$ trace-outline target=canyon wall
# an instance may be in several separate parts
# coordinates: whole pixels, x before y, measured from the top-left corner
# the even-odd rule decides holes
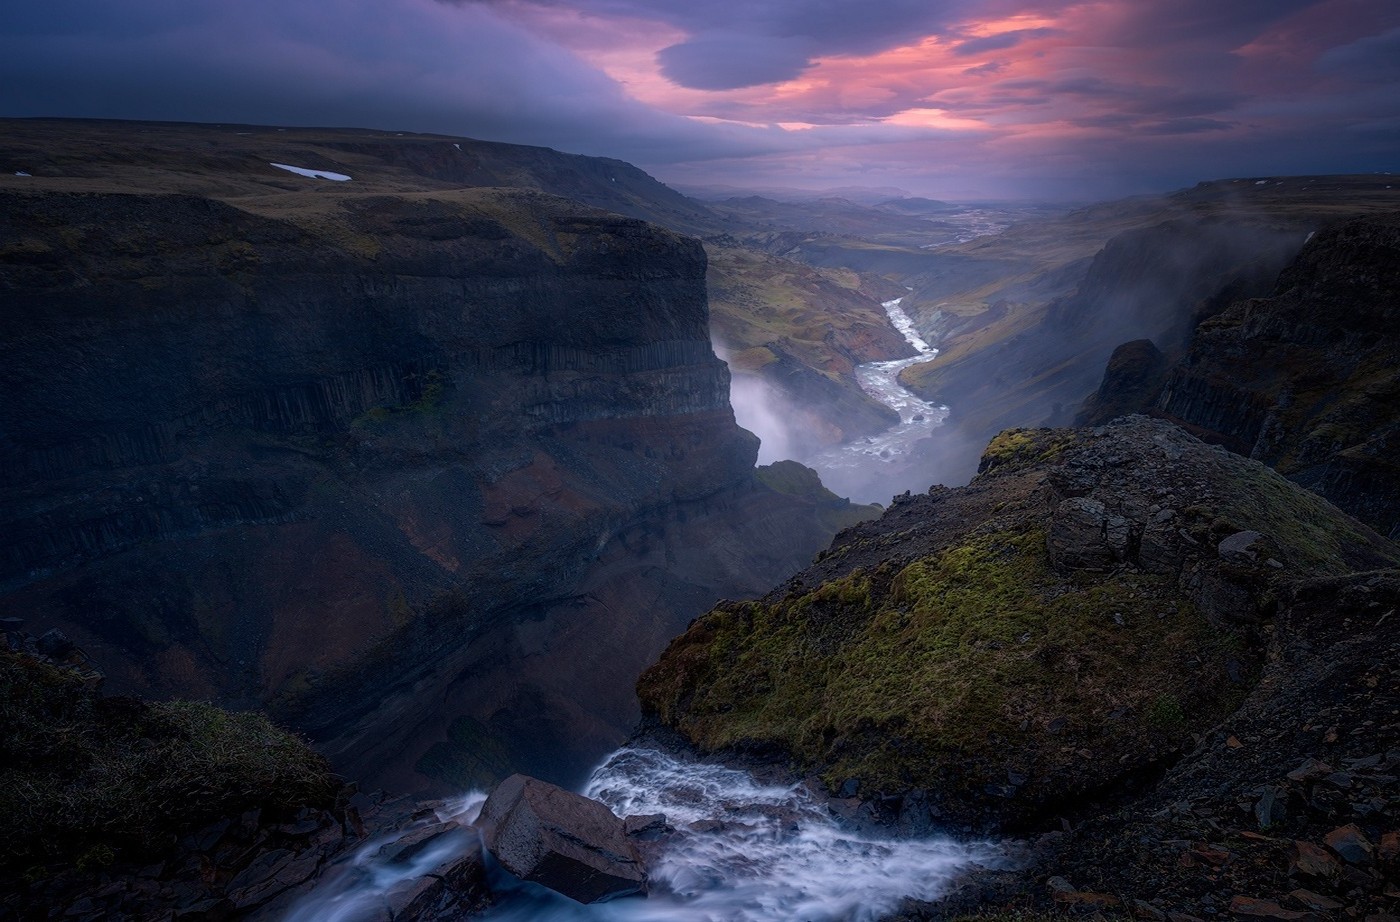
[[[1361,219],[1320,231],[1278,281],[1269,297],[1241,300],[1198,328],[1184,357],[1167,372],[1150,410],[1188,426],[1200,435],[1265,462],[1391,537],[1400,537],[1400,471],[1395,462],[1400,422],[1400,375],[1395,368],[1397,307],[1400,297],[1400,214]]]
[[[263,707],[311,735],[345,774],[404,787],[468,785],[516,768],[565,781],[621,738],[636,715],[630,681],[676,631],[721,595],[753,595],[807,561],[852,510],[829,495],[779,493],[754,477],[755,439],[733,424],[726,369],[709,347],[704,254],[698,241],[536,192],[492,189],[389,193],[347,185],[229,200],[190,194],[128,193],[57,179],[0,192],[0,285],[10,306],[0,320],[0,582],[7,610],[39,629],[60,627],[88,650],[119,690]]]

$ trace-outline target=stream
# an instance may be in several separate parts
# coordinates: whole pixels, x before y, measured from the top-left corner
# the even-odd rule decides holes
[[[973,866],[995,864],[999,853],[991,844],[957,843],[946,838],[894,839],[848,829],[804,785],[766,786],[741,770],[681,760],[651,749],[623,748],[604,759],[580,792],[607,805],[618,816],[664,813],[673,829],[650,868],[650,896],[582,905],[543,887],[518,880],[488,860],[488,875],[498,904],[479,918],[484,922],[871,922],[893,913],[904,899],[931,900],[941,896],[955,876]],[[902,297],[882,304],[890,320],[917,352],[914,357],[859,365],[855,374],[864,391],[898,412],[901,422],[880,434],[829,450],[808,461],[834,490],[856,497],[892,488],[912,463],[915,445],[946,419],[949,409],[918,398],[898,383],[900,370],[938,354],[919,334],[900,305]],[[388,867],[377,857],[389,840],[370,841],[338,875],[326,879],[286,915],[286,922],[368,922],[392,887],[427,872],[472,841],[466,832],[412,865]],[[438,819],[474,820],[485,797],[476,791],[454,802]]]
[[[939,352],[921,337],[907,313],[900,307],[903,297],[882,303],[891,323],[917,352],[914,357],[860,364],[855,370],[856,379],[865,393],[899,413],[900,422],[882,433],[833,447],[809,458],[805,462],[819,471],[825,484],[839,495],[847,495],[858,502],[885,501],[895,491],[891,484],[899,484],[899,473],[911,463],[916,443],[928,437],[948,416],[949,408],[920,398],[901,385],[897,377],[904,368],[932,359]],[[920,481],[916,486],[921,490],[929,485]]]
[[[764,785],[745,772],[716,765],[683,761],[652,749],[624,748],[610,755],[593,773],[581,792],[605,804],[619,816],[662,813],[677,831],[662,842],[663,849],[650,868],[650,896],[582,905],[537,885],[522,882],[495,866],[488,871],[499,904],[479,918],[484,922],[786,922],[872,922],[893,912],[905,898],[932,900],[942,895],[953,878],[973,864],[994,864],[996,852],[990,844],[956,843],[945,838],[890,839],[844,828],[806,787]],[[427,873],[427,866],[393,873],[375,864],[382,840],[362,847],[351,869],[323,882],[286,916],[287,922],[360,922],[368,919],[386,891],[410,875]],[[483,798],[474,793],[461,799],[451,813],[463,822],[474,818]]]

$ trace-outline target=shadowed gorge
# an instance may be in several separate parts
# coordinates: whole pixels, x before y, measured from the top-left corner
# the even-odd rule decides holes
[[[1390,922],[1400,863],[1395,463],[1397,194],[1386,174],[1240,179],[1069,210],[1031,203],[941,201],[880,189],[688,199],[625,162],[452,137],[368,130],[5,119],[0,152],[0,602],[5,807],[0,919],[402,922],[884,922],[1064,922],[1077,916],[1163,922]],[[507,4],[498,12],[570,23],[565,6]]]
[[[568,778],[620,740],[635,716],[630,679],[687,619],[720,596],[753,594],[806,561],[853,509],[832,495],[774,491],[753,476],[755,441],[732,422],[726,368],[710,351],[701,245],[657,228],[528,190],[360,191],[354,187],[236,198],[32,187],[4,191],[2,286],[26,307],[4,317],[3,503],[5,596],[38,627],[60,627],[99,659],[117,687],[146,693],[206,695],[243,706],[260,704],[313,736],[341,770],[410,787],[488,779],[498,770],[459,750],[463,731],[537,773]]]
[[[1180,354],[1196,325],[1241,299],[1266,295],[1312,232],[1355,216],[1395,210],[1400,198],[1385,175],[1212,181],[1170,195],[1094,205],[1061,217],[1023,223],[1002,234],[935,250],[927,267],[909,283],[915,288],[904,304],[924,334],[941,349],[936,360],[907,369],[900,379],[919,395],[951,406],[950,428],[967,438],[962,455],[944,462],[937,475],[956,483],[971,474],[979,446],[1006,426],[1070,424],[1084,398],[1094,390],[1115,347],[1129,340],[1147,339],[1173,359]]]

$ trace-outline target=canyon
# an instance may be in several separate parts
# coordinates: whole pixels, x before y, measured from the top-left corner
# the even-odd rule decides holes
[[[399,919],[573,917],[559,897],[520,888],[477,846],[467,796],[518,772],[587,791],[650,838],[653,908],[766,919],[795,906],[870,917],[943,918],[989,908],[1128,909],[1141,919],[1234,914],[1302,922],[1302,906],[1382,913],[1394,887],[1397,196],[1379,176],[1218,180],[1170,194],[1063,211],[921,201],[692,201],[619,161],[447,137],[341,130],[8,120],[0,157],[0,586],[9,796],[27,832],[3,911],[316,918],[340,880],[388,879],[373,912]],[[870,459],[885,508],[853,504],[794,459],[860,445],[899,418],[859,382],[874,362],[947,420],[907,446],[896,475]],[[116,765],[190,801],[188,824],[85,822]],[[203,791],[186,769],[209,755],[263,749]],[[781,876],[860,854],[858,908],[827,874]],[[761,444],[735,417],[746,392],[777,423]]]
[[[114,691],[204,697],[237,707],[259,706],[311,736],[344,773],[406,789],[485,782],[513,766],[567,781],[624,738],[636,715],[630,680],[691,617],[723,595],[751,595],[802,564],[860,510],[792,476],[754,474],[756,439],[733,424],[726,369],[709,346],[703,249],[693,239],[533,190],[484,188],[405,192],[400,175],[375,182],[363,163],[335,164],[360,177],[336,186],[278,173],[269,162],[323,162],[281,148],[174,168],[157,157],[108,153],[111,162],[5,184],[1,286],[20,309],[4,316],[4,594],[36,634],[58,628],[100,661]],[[427,154],[392,137],[340,143],[395,165]]]

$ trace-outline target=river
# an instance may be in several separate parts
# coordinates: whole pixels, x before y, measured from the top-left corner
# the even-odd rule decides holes
[[[592,774],[581,793],[607,805],[618,816],[664,813],[675,830],[651,870],[651,895],[582,906],[538,885],[522,883],[498,867],[490,867],[491,886],[499,901],[481,922],[848,922],[872,922],[893,912],[904,899],[932,900],[944,893],[951,879],[974,864],[994,864],[997,852],[991,845],[958,843],[946,838],[896,839],[856,831],[841,824],[805,786],[765,786],[744,772],[716,765],[683,761],[652,749],[624,748],[610,755]],[[948,408],[922,400],[898,383],[899,371],[936,355],[895,299],[882,304],[890,320],[917,352],[914,357],[859,365],[855,371],[862,389],[899,413],[900,423],[881,434],[829,450],[810,460],[828,485],[857,499],[873,490],[887,498],[911,467],[917,444],[946,419]],[[389,889],[452,855],[434,852],[410,868],[391,869],[375,859],[387,840],[368,843],[338,874],[330,875],[286,917],[287,922],[360,922],[371,918]],[[473,820],[485,796],[473,791],[439,813],[439,819]]]
[[[484,922],[834,922],[870,922],[892,913],[905,898],[929,900],[939,897],[958,873],[977,863],[994,863],[996,852],[991,845],[958,843],[944,838],[892,839],[846,829],[805,786],[763,785],[747,773],[717,765],[684,761],[651,749],[624,748],[610,755],[593,773],[581,792],[604,803],[619,816],[664,813],[677,831],[663,842],[664,850],[651,868],[651,895],[583,906],[534,884],[524,884],[497,867],[489,871],[498,905],[479,918]],[[371,842],[339,875],[329,876],[286,917],[287,922],[360,922],[369,918],[385,892],[406,877],[427,872],[427,866],[392,873],[374,861],[382,842]],[[463,821],[474,819],[483,797],[471,793],[445,812]]]
[[[917,443],[928,437],[948,416],[949,408],[920,398],[900,384],[898,377],[902,369],[934,358],[939,352],[922,338],[898,298],[882,304],[891,323],[917,352],[914,357],[861,364],[854,369],[857,380],[864,392],[899,413],[900,422],[882,433],[835,446],[807,459],[805,463],[818,470],[825,485],[837,493],[861,502],[886,502],[893,493],[911,487],[906,482],[917,459]],[[926,489],[923,472],[915,472],[911,481],[912,488]]]

